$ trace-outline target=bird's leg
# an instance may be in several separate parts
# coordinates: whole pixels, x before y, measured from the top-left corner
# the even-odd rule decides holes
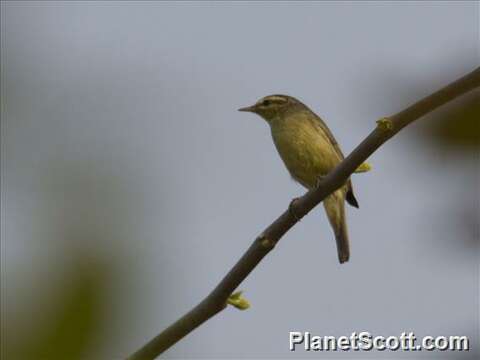
[[[295,221],[300,221],[301,219],[301,217],[296,214],[295,207],[296,203],[299,199],[299,197],[293,198],[289,205],[288,210],[291,215],[297,220]]]

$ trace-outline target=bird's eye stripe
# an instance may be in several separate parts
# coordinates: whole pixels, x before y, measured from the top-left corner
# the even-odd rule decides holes
[[[268,106],[272,104],[284,104],[288,101],[285,98],[276,96],[271,96],[273,97],[270,97],[261,101],[260,104],[263,106]]]

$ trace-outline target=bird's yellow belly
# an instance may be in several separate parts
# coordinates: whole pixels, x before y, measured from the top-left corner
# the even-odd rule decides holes
[[[339,163],[340,159],[333,146],[325,135],[308,125],[303,126],[297,122],[294,126],[284,126],[277,128],[272,128],[272,136],[276,147],[281,157],[292,177],[306,187],[311,188],[316,185],[320,177],[325,175]]]

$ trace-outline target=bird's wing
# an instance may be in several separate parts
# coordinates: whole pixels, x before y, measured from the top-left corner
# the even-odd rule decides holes
[[[328,138],[342,161],[344,157],[342,152],[338,143],[330,130],[321,118],[315,114],[313,114],[314,116],[313,124],[326,134]],[[347,188],[346,199],[349,204],[357,208],[359,207],[358,202],[355,197],[353,191],[353,187],[350,179],[348,179],[347,184]]]
[[[341,160],[343,160],[344,156],[338,144],[338,143],[330,130],[324,122],[320,117],[314,114],[314,119],[316,120],[313,120],[314,126],[316,126],[320,128],[320,130],[324,132],[335,149]]]

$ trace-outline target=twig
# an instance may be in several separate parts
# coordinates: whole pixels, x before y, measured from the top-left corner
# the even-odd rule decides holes
[[[377,126],[357,148],[323,179],[319,187],[308,192],[291,204],[290,209],[285,210],[280,216],[260,234],[240,259],[208,296],[195,307],[128,358],[130,360],[140,360],[154,359],[163,352],[207,320],[221,311],[227,306],[227,300],[232,293],[266,255],[270,252],[285,233],[326,197],[344,184],[351,174],[378,148],[403,128],[419,118],[446,103],[480,86],[480,67],[470,73],[394,115],[377,121]]]

